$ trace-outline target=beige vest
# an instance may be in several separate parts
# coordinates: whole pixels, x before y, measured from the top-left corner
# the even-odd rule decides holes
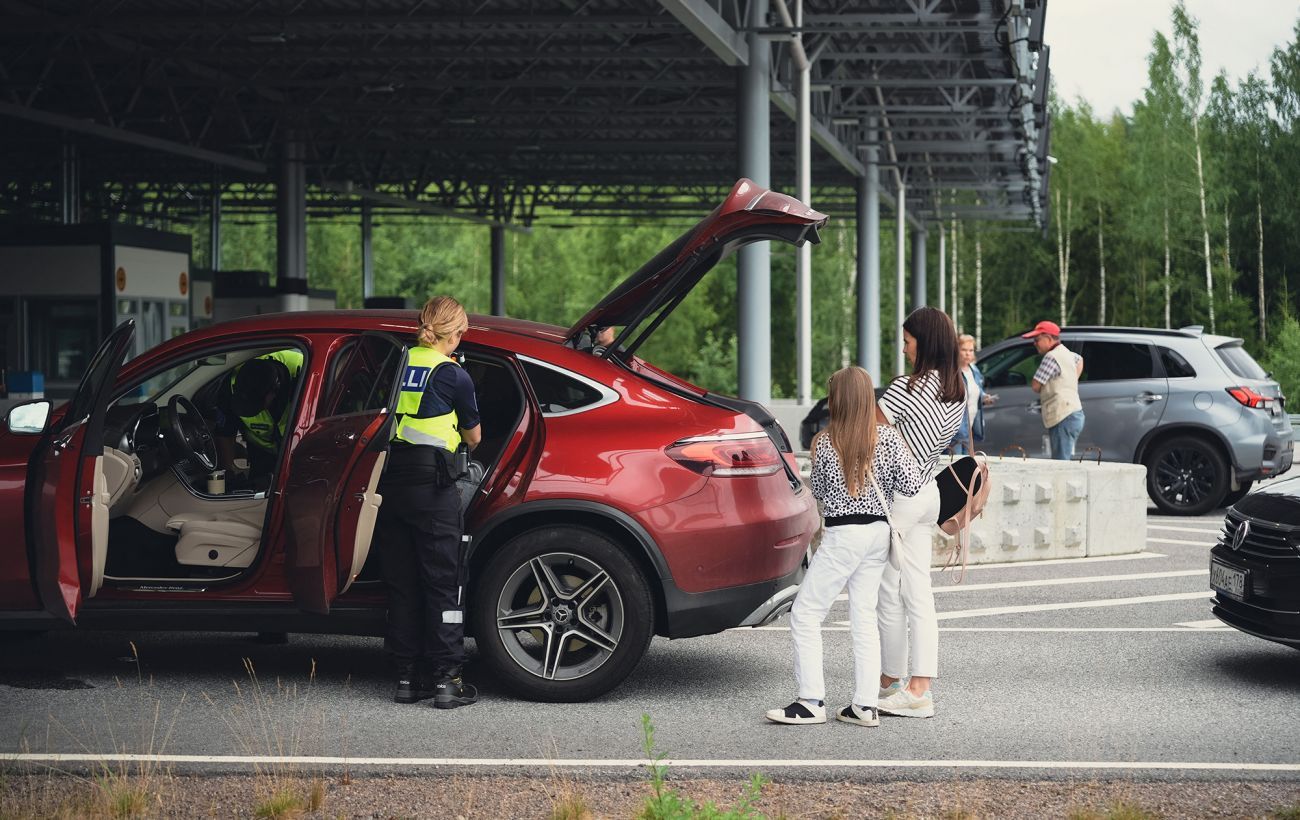
[[[1046,382],[1040,391],[1041,411],[1043,423],[1048,428],[1056,426],[1072,413],[1081,410],[1082,406],[1078,390],[1078,374],[1073,354],[1063,344],[1059,344],[1045,355],[1055,360],[1059,366],[1060,374]]]

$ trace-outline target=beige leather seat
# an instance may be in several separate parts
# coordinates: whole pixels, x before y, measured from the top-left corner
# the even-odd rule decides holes
[[[175,516],[167,521],[167,528],[180,535],[175,548],[177,563],[187,566],[244,568],[249,567],[259,552],[262,533],[261,528],[244,522],[231,520],[215,520],[204,514],[188,513]]]

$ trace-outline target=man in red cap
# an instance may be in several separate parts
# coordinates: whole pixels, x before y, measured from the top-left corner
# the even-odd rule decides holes
[[[1048,431],[1052,459],[1068,460],[1072,458],[1075,444],[1083,429],[1085,418],[1078,390],[1078,381],[1083,369],[1083,358],[1066,348],[1060,341],[1060,326],[1050,321],[1040,321],[1033,329],[1021,336],[1033,340],[1036,350],[1044,357],[1031,382],[1031,389],[1040,395],[1042,420]]]

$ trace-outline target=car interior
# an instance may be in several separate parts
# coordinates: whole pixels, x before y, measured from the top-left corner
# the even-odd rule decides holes
[[[283,344],[210,352],[149,376],[143,383],[132,385],[109,406],[105,427],[105,448],[95,480],[94,506],[95,578],[91,595],[102,580],[130,585],[228,582],[238,578],[255,565],[261,553],[271,487],[276,487],[285,463],[282,442],[273,475],[253,480],[220,470],[215,439],[223,414],[231,413],[226,398],[235,372],[246,361],[287,347]],[[329,366],[314,417],[322,418],[389,407],[400,349],[383,336],[360,336],[339,349]],[[475,382],[484,433],[467,474],[458,483],[463,508],[468,508],[522,417],[525,398],[519,382],[508,364],[490,355],[470,353],[464,365]],[[374,521],[381,502],[377,489],[385,459],[381,457],[371,476],[354,549],[354,565],[346,577],[360,583],[379,579],[378,550],[369,550]],[[292,384],[288,417],[298,417],[307,363]]]

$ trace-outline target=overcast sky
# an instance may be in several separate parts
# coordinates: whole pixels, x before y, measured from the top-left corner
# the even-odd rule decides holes
[[[1170,18],[1172,0],[1050,0],[1044,38],[1051,47],[1051,69],[1057,93],[1071,103],[1082,96],[1103,116],[1116,108],[1131,114],[1132,103],[1139,98],[1147,82],[1146,60],[1156,28],[1172,37]],[[1300,0],[1185,0],[1189,12],[1198,19],[1206,88],[1220,69],[1226,69],[1235,82],[1257,68],[1266,73],[1271,50],[1290,41],[1300,10]]]

